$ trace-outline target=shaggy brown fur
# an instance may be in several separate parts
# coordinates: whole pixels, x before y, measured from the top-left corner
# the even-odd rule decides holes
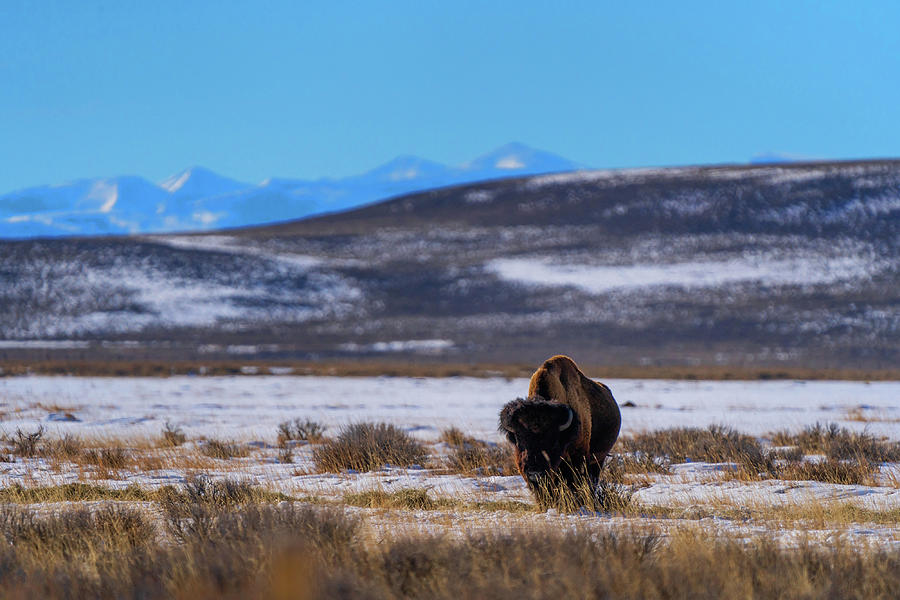
[[[592,484],[597,484],[603,462],[617,439],[621,422],[619,409],[608,387],[593,381],[584,375],[569,357],[558,355],[547,360],[531,377],[528,399],[518,399],[505,405],[500,414],[500,428],[516,447],[516,460],[520,473],[532,489],[546,475],[559,474],[572,486],[579,473],[588,475]],[[571,416],[569,427],[564,427]]]

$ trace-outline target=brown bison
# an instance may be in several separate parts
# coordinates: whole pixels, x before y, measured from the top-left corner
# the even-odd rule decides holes
[[[608,387],[593,381],[583,374],[571,358],[559,355],[547,360],[531,377],[527,399],[517,399],[506,404],[500,412],[500,429],[515,446],[515,456],[518,469],[528,485],[535,492],[542,483],[558,475],[573,489],[586,474],[592,487],[596,487],[603,462],[617,439],[621,422],[620,411]]]

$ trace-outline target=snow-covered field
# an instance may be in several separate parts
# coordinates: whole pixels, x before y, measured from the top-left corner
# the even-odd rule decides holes
[[[528,380],[493,378],[314,377],[284,376],[232,377],[114,378],[32,376],[0,379],[0,409],[5,413],[0,425],[6,432],[45,425],[49,430],[84,435],[119,436],[157,434],[166,420],[179,426],[190,436],[223,436],[247,440],[273,440],[278,423],[296,417],[308,417],[336,429],[341,425],[362,420],[383,421],[399,425],[424,440],[437,439],[441,430],[453,425],[481,439],[499,441],[496,418],[503,404],[527,393]],[[622,434],[679,426],[729,425],[749,434],[760,435],[783,429],[797,430],[817,422],[835,422],[848,427],[900,440],[900,382],[776,381],[714,381],[606,380],[619,403],[623,408]],[[79,421],[59,422],[49,420],[50,406],[73,414]]]
[[[300,417],[319,421],[334,435],[343,424],[361,421],[382,421],[396,424],[427,443],[437,457],[448,452],[448,446],[438,440],[441,430],[454,426],[478,438],[501,443],[495,424],[502,404],[527,392],[527,380],[459,378],[434,379],[262,376],[254,377],[86,378],[74,377],[25,377],[0,379],[0,427],[6,435],[43,426],[50,438],[69,433],[86,439],[137,440],[158,437],[166,421],[179,426],[188,437],[188,447],[205,438],[241,441],[255,448],[249,457],[212,462],[203,468],[174,466],[139,472],[124,471],[104,484],[120,488],[133,483],[151,487],[179,482],[199,471],[214,477],[246,478],[286,493],[340,499],[346,493],[374,489],[390,492],[406,487],[426,488],[434,497],[451,496],[466,500],[531,500],[519,476],[469,477],[436,473],[425,468],[389,469],[374,473],[315,474],[309,445],[295,448],[294,463],[279,463],[275,446],[278,423]],[[695,382],[652,380],[607,380],[623,410],[623,435],[669,427],[723,424],[760,437],[778,430],[798,431],[807,425],[830,422],[896,440],[900,439],[900,382]],[[646,506],[683,507],[687,515],[701,506],[749,507],[823,505],[848,502],[871,510],[900,510],[900,472],[897,465],[883,465],[875,486],[780,480],[742,481],[726,477],[731,466],[689,463],[674,466],[670,475],[648,475],[633,497]],[[0,464],[0,484],[46,485],[85,480],[84,470],[60,468],[38,458]],[[852,535],[881,542],[900,543],[900,534],[893,527],[861,525],[852,527]],[[712,519],[707,526],[741,533],[768,525]],[[411,522],[431,523],[440,516],[409,514]],[[800,533],[793,529],[782,534],[791,540]],[[597,519],[590,515],[565,519]],[[472,516],[455,515],[464,522]]]

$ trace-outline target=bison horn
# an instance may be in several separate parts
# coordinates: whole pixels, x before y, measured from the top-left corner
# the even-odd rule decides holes
[[[573,414],[574,414],[571,408],[567,406],[568,412],[568,418],[565,424],[564,424],[559,427],[559,431],[563,431],[567,429],[571,424],[573,420]]]

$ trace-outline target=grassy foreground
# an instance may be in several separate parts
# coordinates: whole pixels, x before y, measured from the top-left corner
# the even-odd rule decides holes
[[[107,506],[94,511],[78,510],[41,515],[29,509],[6,506],[0,510],[0,531],[6,543],[0,549],[0,596],[16,598],[94,597],[99,598],[501,598],[895,598],[900,585],[900,550],[852,546],[839,540],[829,547],[812,544],[785,549],[766,537],[743,540],[711,540],[699,532],[682,531],[665,538],[655,534],[628,530],[603,533],[545,527],[502,533],[415,535],[373,540],[365,535],[359,519],[334,507],[246,502],[225,492],[199,488],[173,494],[162,502],[162,526],[134,509]]]

